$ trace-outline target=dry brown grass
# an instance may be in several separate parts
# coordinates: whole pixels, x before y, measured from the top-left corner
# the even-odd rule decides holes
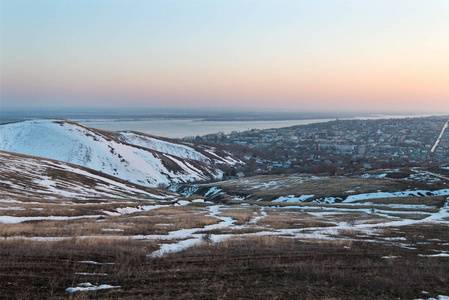
[[[403,219],[407,219],[420,220],[425,218],[431,215],[427,214],[423,214],[417,213],[410,212],[412,213],[396,213],[398,214],[392,213],[388,213],[389,216],[395,217]]]
[[[20,223],[18,224],[2,224],[0,227],[0,236],[3,238],[7,238],[13,236],[31,236],[35,235],[36,231],[36,229],[34,224],[26,223]]]
[[[385,204],[420,205],[425,205],[429,206],[442,207],[446,200],[446,196],[428,196],[426,197],[399,197],[385,198],[371,199],[367,200],[359,201],[359,203],[363,203],[368,202],[375,204],[373,205],[380,204]]]
[[[298,222],[298,218],[291,215],[290,215],[271,213],[264,218],[258,221],[258,225],[263,226],[264,226],[275,229],[296,228],[301,228],[295,224],[299,223]]]
[[[353,229],[339,229],[338,232],[339,232],[339,236],[346,237],[348,237],[354,239],[358,236],[357,235],[361,234],[361,231]]]
[[[167,206],[165,207],[161,207],[157,209],[141,212],[140,211],[139,215],[144,216],[177,216],[188,213],[198,212],[198,209],[190,207],[191,206]]]
[[[392,229],[391,227],[380,227],[382,228],[377,228],[375,231],[375,233],[380,235],[381,236],[385,236],[390,237],[394,235],[395,233]]]
[[[311,227],[325,227],[334,226],[334,223],[329,221],[328,219],[320,219],[312,216],[308,216],[300,219],[299,222],[304,228]]]
[[[217,234],[217,235],[224,234],[232,234],[237,236],[241,234],[245,234],[261,232],[272,231],[272,229],[267,228],[263,228],[252,226],[245,226],[245,227],[237,229],[236,229],[232,227],[227,227],[210,230],[205,231],[201,231],[202,233]]]
[[[350,239],[344,239],[318,240],[312,240],[311,238],[310,242],[318,244],[328,245],[332,245],[338,247],[349,248],[353,245],[354,241]]]
[[[263,226],[267,226],[274,229],[286,229],[316,227],[325,227],[334,226],[334,222],[332,218],[332,215],[324,217],[316,217],[309,214],[305,212],[301,212],[297,210],[285,209],[280,210],[272,209],[267,210],[268,215],[258,222],[257,224]]]
[[[31,236],[48,237],[57,237],[97,235],[108,234],[100,230],[104,228],[121,228],[121,226],[117,226],[117,224],[106,222],[98,222],[94,219],[77,219],[75,220],[68,220],[56,221],[52,220],[30,221],[17,224],[3,224],[0,228],[0,236],[5,237],[18,236],[33,237]],[[113,235],[120,235],[120,232],[114,232]]]
[[[207,284],[194,284],[196,292],[191,289],[187,291],[191,298],[197,297],[222,298],[231,299],[248,297],[289,299],[293,298],[316,299],[381,299],[414,298],[423,290],[427,290],[431,293],[447,291],[444,278],[444,271],[449,265],[428,259],[416,261],[416,254],[411,250],[357,242],[335,241],[312,243],[302,243],[292,239],[265,236],[259,237],[238,238],[215,245],[204,244],[181,253],[171,255],[159,261],[155,260],[150,262],[152,268],[157,268],[159,276],[166,276],[173,281],[185,280],[199,282],[207,277]],[[183,289],[180,285],[172,285],[170,293],[155,294],[159,297],[168,298],[173,297]],[[380,257],[389,255],[402,257],[393,263]],[[430,281],[435,285],[436,289],[431,288]],[[175,266],[184,265],[186,270]],[[215,284],[222,283],[221,289]],[[155,295],[149,291],[148,295]]]
[[[352,193],[345,193],[350,190],[356,190],[355,194],[369,193],[381,190],[387,192],[394,192],[404,190],[408,188],[408,183],[399,180],[368,178],[352,178],[330,177],[315,177],[291,175],[287,176],[271,175],[263,175],[206,185],[202,185],[202,187],[209,187],[216,186],[231,195],[237,192],[242,195],[251,195],[250,199],[254,200],[263,198],[265,200],[272,200],[284,195],[315,195],[314,198],[319,198],[327,196],[338,196],[344,198]]]
[[[75,236],[68,240],[57,242],[36,242],[19,239],[0,240],[0,280],[5,298],[48,298],[48,294],[56,298],[70,297],[64,289],[86,281],[101,284],[121,285],[123,289],[74,294],[95,298],[123,298],[127,299],[146,298],[186,298],[247,298],[256,296],[260,298],[295,298],[307,296],[306,298],[368,298],[373,299],[416,298],[423,289],[433,293],[447,293],[447,274],[449,266],[444,258],[418,258],[417,254],[434,254],[434,249],[441,251],[449,250],[446,225],[424,224],[420,226],[401,227],[400,231],[389,228],[381,228],[375,232],[381,233],[380,239],[390,237],[403,237],[410,243],[417,243],[418,250],[405,249],[392,245],[386,247],[379,243],[363,243],[353,241],[360,232],[355,229],[341,230],[339,235],[348,239],[320,240],[311,240],[306,244],[295,239],[269,236],[241,236],[216,244],[208,243],[160,258],[148,258],[147,254],[157,250],[159,241],[138,240],[109,237],[80,238]],[[85,224],[75,222],[70,226],[93,232],[105,227],[126,229],[130,226],[143,226],[147,222],[157,227],[155,222],[173,220],[182,217],[189,211],[200,218],[204,216],[204,210],[194,211],[187,207],[162,208],[164,214],[157,218],[157,214],[134,219],[135,214],[121,217],[108,217],[98,222],[91,220]],[[287,220],[286,226],[303,226],[307,222],[316,227],[310,215],[266,209],[268,221],[276,225],[282,218]],[[17,224],[17,231],[30,231],[36,222]],[[96,265],[79,263],[86,260],[116,263],[112,265]],[[108,276],[88,276],[75,274],[82,273],[106,273]],[[53,221],[52,227],[61,227],[66,221]],[[393,260],[380,258],[388,255],[401,257]],[[228,229],[224,228],[214,234],[225,233]],[[24,284],[29,290],[20,289]],[[51,224],[43,221],[42,226]]]
[[[104,216],[100,218],[85,218],[65,220],[46,220],[28,221],[16,224],[3,224],[0,227],[0,237],[6,238],[14,236],[20,236],[31,237],[35,236],[44,237],[68,237],[91,236],[115,236],[167,234],[168,232],[180,229],[199,228],[218,223],[220,220],[211,216],[204,210],[199,208],[178,207],[163,207],[155,210],[130,214],[119,216]],[[128,206],[130,203],[122,203],[121,206]],[[162,226],[158,224],[170,224]],[[57,210],[61,209],[58,205]],[[85,209],[90,208],[87,205]]]
[[[0,212],[5,215],[20,217],[35,217],[58,216],[75,216],[96,215],[103,214],[103,211],[109,211],[114,212],[117,208],[132,207],[136,207],[143,204],[138,202],[124,201],[114,201],[116,200],[108,201],[107,199],[100,203],[67,204],[58,203],[58,204],[51,203],[36,205],[32,204],[28,205],[13,205],[24,208],[21,210],[1,210]]]

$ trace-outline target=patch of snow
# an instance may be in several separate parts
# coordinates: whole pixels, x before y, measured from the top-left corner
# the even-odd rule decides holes
[[[205,200],[203,199],[196,199],[191,201],[194,203],[205,203]]]
[[[27,221],[31,221],[52,220],[70,220],[74,219],[91,218],[97,218],[102,216],[100,215],[85,215],[83,216],[57,216],[35,217],[26,217],[4,216],[0,216],[0,223],[7,224],[14,224],[21,223]]]
[[[371,199],[382,198],[405,197],[415,196],[417,197],[428,196],[445,196],[449,195],[449,189],[442,189],[440,190],[431,191],[429,190],[417,190],[411,191],[389,192],[381,192],[371,193],[352,195],[348,196],[343,202],[352,202]]]
[[[115,212],[107,211],[103,210],[102,212],[108,215],[113,216],[118,216],[126,214],[132,214],[137,212],[141,212],[148,211],[160,208],[170,206],[168,205],[140,205],[136,207],[129,207],[117,208]]]
[[[201,239],[197,238],[192,238],[190,239],[184,240],[177,243],[171,244],[162,244],[159,250],[158,250],[154,252],[149,255],[151,257],[159,257],[169,253],[179,252],[185,249],[196,245],[200,243],[201,243]]]
[[[108,289],[121,288],[121,286],[113,286],[106,284],[95,286],[88,282],[84,283],[81,283],[76,286],[78,287],[70,287],[65,290],[70,293],[76,292],[80,292],[100,290]]]
[[[146,135],[143,135],[130,132],[121,132],[121,135],[125,137],[126,141],[131,144],[136,145],[150,149],[184,158],[198,160],[210,164],[212,163],[210,159],[205,156],[194,149],[188,146],[175,143],[169,142],[159,139],[155,137],[150,137]]]
[[[170,232],[165,236],[153,236],[152,238],[179,239],[183,240],[173,244],[163,244],[160,249],[154,252],[149,255],[151,257],[158,257],[162,256],[167,253],[178,252],[198,244],[202,242],[201,235],[200,233],[203,231],[207,231],[222,228],[228,227],[234,224],[235,220],[230,217],[221,216],[219,215],[222,205],[214,205],[209,207],[210,214],[208,215],[218,218],[222,220],[222,221],[216,224],[208,225],[203,228],[182,229]],[[151,238],[151,236],[146,236],[146,238]]]
[[[381,174],[364,174],[360,176],[363,178],[377,178],[382,179],[380,178],[384,178],[388,175],[385,173]]]
[[[426,255],[422,254],[418,254],[418,256],[423,257],[449,257],[449,253],[441,253],[437,254]]]
[[[178,206],[185,206],[189,204],[190,202],[191,201],[183,200],[179,200],[173,205]]]
[[[437,296],[437,298],[427,298],[426,300],[449,300],[449,296],[442,295],[438,295],[440,296]],[[417,300],[423,300],[425,299],[414,299]],[[427,291],[426,293],[428,294]]]
[[[260,214],[262,215],[253,218],[247,223],[250,224],[257,224],[258,221],[266,217],[267,215],[266,210],[265,212],[265,207],[261,207],[260,210]]]
[[[212,188],[208,190],[204,196],[206,197],[215,195],[216,194],[220,192],[222,190],[216,187],[212,187]]]
[[[25,210],[25,208],[21,207],[0,207],[0,210]]]
[[[303,202],[310,198],[314,197],[315,195],[313,194],[311,195],[302,195],[298,197],[294,196],[296,195],[282,196],[272,201],[273,202]]]
[[[78,263],[90,264],[97,265],[112,265],[116,264],[114,262],[104,263],[97,262],[93,261],[78,261]]]
[[[77,275],[88,276],[106,276],[109,274],[105,273],[89,273],[79,272],[74,273]]]

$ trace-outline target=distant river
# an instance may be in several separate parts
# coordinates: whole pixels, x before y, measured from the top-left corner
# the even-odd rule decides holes
[[[127,131],[125,130],[136,131],[165,137],[176,138],[182,138],[188,136],[200,136],[212,133],[223,132],[227,134],[233,131],[243,131],[251,129],[263,129],[287,127],[297,125],[304,125],[321,122],[326,122],[334,119],[320,119],[265,121],[202,121],[198,119],[157,119],[153,120],[141,120],[133,121],[111,120],[74,120],[89,127],[117,131]],[[401,118],[410,117],[419,117],[416,115],[410,116],[385,115],[381,116],[355,118],[359,119]]]
[[[106,120],[102,121],[94,120],[74,120],[89,127],[117,131],[127,131],[125,130],[136,131],[165,137],[176,138],[182,138],[188,136],[200,136],[212,133],[223,132],[227,134],[233,131],[244,131],[250,129],[263,129],[287,127],[297,125],[302,125],[320,122],[326,122],[332,119],[297,120],[280,121],[203,121],[192,119],[159,119],[155,120],[142,120],[136,121]]]

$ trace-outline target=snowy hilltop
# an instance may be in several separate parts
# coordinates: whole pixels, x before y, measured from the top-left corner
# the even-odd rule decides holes
[[[170,140],[132,132],[123,133],[89,128],[71,121],[61,120],[32,120],[0,125],[0,150],[53,159],[78,165],[99,171],[137,184],[155,187],[156,186],[177,183],[218,180],[222,178],[223,172],[216,168],[215,164],[234,164],[239,162],[228,154],[224,156],[217,155],[214,150],[206,148],[200,150]]]

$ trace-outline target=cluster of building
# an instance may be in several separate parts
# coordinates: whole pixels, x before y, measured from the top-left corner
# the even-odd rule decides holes
[[[422,118],[385,119],[371,120],[337,120],[329,122],[301,125],[285,128],[261,130],[255,129],[242,132],[233,132],[229,134],[219,133],[194,138],[202,142],[217,143],[229,146],[231,150],[240,151],[242,147],[253,150],[244,154],[248,164],[242,167],[242,172],[266,172],[278,169],[308,172],[341,172],[346,173],[362,171],[370,169],[428,164],[440,164],[449,163],[449,130],[444,130],[448,121],[446,117],[426,117]]]

